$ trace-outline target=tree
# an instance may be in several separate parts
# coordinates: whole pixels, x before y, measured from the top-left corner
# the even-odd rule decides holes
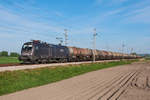
[[[1,53],[0,51],[0,56],[8,56],[8,52],[6,51],[2,51]]]
[[[19,55],[19,54],[15,52],[11,52],[10,55],[12,57],[18,57]]]
[[[137,53],[135,51],[134,53],[130,53],[133,55],[137,55]]]

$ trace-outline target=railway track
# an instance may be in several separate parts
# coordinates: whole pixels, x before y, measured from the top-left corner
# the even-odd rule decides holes
[[[80,64],[93,63],[90,61],[85,61],[83,62],[73,62],[61,63],[57,63],[43,64],[4,64],[0,65],[0,72],[5,71],[22,70],[25,69],[32,69],[36,68],[49,67],[61,66],[70,65],[76,65]],[[104,62],[108,62],[117,61],[121,61],[119,60],[103,60],[99,61],[94,61],[99,63]]]
[[[19,63],[16,63],[12,64],[0,64],[0,67],[4,67],[11,66],[18,66],[22,64]]]
[[[7,67],[14,66],[18,66],[23,65],[21,66],[26,65],[42,65],[40,64],[35,64],[25,63],[27,64],[23,63],[10,63],[8,64],[0,64],[0,67]],[[90,62],[88,61],[81,61],[84,62]],[[49,64],[55,64],[53,63],[46,63]],[[104,61],[106,60],[102,60],[100,61]],[[63,63],[68,63],[66,62],[65,62]],[[74,62],[73,61],[73,63],[74,63]],[[46,64],[45,63],[45,65],[46,65]]]

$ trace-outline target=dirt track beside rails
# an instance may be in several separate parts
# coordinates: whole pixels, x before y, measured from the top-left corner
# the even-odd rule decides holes
[[[18,92],[14,93],[8,95],[0,96],[0,100],[149,100],[150,96],[150,62],[137,62],[139,63],[134,63],[130,65],[125,65],[106,69],[90,72],[83,75],[78,76],[58,82],[42,86],[35,88],[33,88]]]
[[[17,65],[13,64],[15,65],[11,64],[8,64],[8,66],[2,66],[4,67],[0,66],[0,72],[5,71],[12,71],[16,70],[31,69],[37,68],[48,67],[62,66],[71,65],[77,65],[81,64],[92,63],[91,61],[85,61],[83,62],[73,62],[61,63],[57,63],[43,64],[25,64],[27,65],[23,64],[15,64]],[[104,62],[121,61],[119,60],[103,60],[99,61],[95,61],[99,63]]]

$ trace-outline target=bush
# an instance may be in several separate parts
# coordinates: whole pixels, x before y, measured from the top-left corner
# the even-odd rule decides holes
[[[11,52],[10,55],[12,57],[18,57],[19,55],[19,54],[15,52]]]
[[[0,51],[0,56],[8,56],[8,52],[6,51],[2,51],[1,53]]]

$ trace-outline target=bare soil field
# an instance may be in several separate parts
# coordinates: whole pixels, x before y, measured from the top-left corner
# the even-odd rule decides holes
[[[115,67],[101,70],[91,72],[78,76],[68,79],[64,80],[54,83],[34,88],[29,89],[14,93],[6,95],[0,96],[0,100],[150,100],[150,72],[150,62],[137,62],[132,64]]]

